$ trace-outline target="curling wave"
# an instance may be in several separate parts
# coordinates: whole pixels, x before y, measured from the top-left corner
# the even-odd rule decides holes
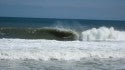
[[[113,27],[109,28],[105,27],[102,27],[98,28],[93,28],[85,31],[79,32],[81,31],[75,31],[70,29],[58,28],[0,28],[0,38],[12,38],[27,39],[42,39],[53,40],[68,41],[80,40],[85,41],[125,41],[125,31],[121,31],[115,30]]]
[[[78,39],[78,36],[76,32],[71,30],[61,29],[47,28],[35,28],[37,29],[33,28],[35,29],[31,28],[0,28],[0,38],[13,38],[28,39],[45,39],[54,40],[52,39],[57,40],[68,40],[66,41],[70,40],[74,40]]]

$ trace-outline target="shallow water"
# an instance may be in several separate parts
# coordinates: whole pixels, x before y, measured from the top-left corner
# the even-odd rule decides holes
[[[78,41],[63,41],[49,40],[45,40],[39,39],[35,40],[31,39],[0,39],[0,59],[27,59],[44,60],[49,60],[53,59],[62,60],[79,60],[83,58],[89,58],[87,57],[96,58],[125,58],[125,43],[124,41],[116,42],[109,41],[95,42]]]
[[[38,60],[40,61],[34,60],[0,60],[0,69],[3,70],[125,70],[125,59],[111,59],[113,58],[105,59],[100,59],[102,58],[98,59],[90,58],[86,58],[78,61],[62,61],[54,60],[46,61]]]

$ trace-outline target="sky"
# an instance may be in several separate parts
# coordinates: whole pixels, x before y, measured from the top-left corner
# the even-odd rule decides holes
[[[0,16],[9,17],[23,17],[40,18],[60,18],[77,19],[94,19],[111,20],[125,20],[125,0],[0,0]]]

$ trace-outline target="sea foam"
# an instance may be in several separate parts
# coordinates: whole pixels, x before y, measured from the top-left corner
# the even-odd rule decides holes
[[[80,60],[84,58],[125,58],[125,42],[93,42],[77,41],[62,41],[50,40],[36,39],[38,40],[26,39],[0,39],[0,59],[13,59],[11,60],[18,59],[24,60],[26,59],[43,60]]]
[[[99,27],[101,28],[96,29],[98,28],[94,28],[84,31],[83,31],[81,36],[82,40],[87,41],[125,41],[125,32],[123,31],[119,31],[114,29],[113,27],[109,28],[105,27]]]

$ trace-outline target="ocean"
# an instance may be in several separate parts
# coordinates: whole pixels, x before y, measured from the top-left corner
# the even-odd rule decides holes
[[[0,17],[0,70],[125,70],[125,21],[117,20],[99,20],[79,19],[67,19],[47,18],[29,18],[9,17]]]

